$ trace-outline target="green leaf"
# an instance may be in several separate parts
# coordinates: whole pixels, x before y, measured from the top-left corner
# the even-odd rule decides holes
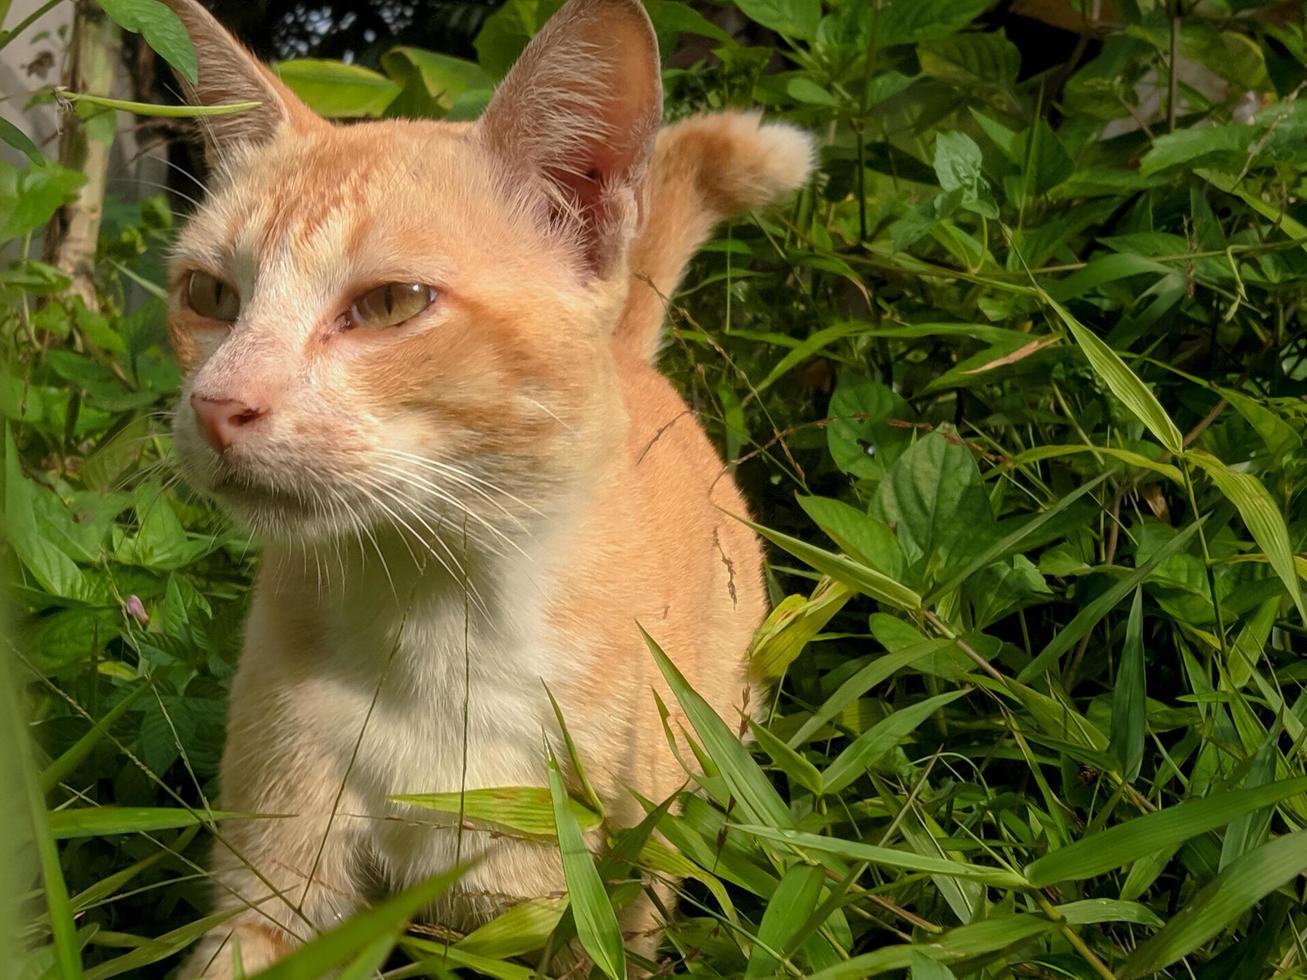
[[[958,192],[962,203],[971,207],[987,217],[997,217],[997,212],[990,198],[988,184],[982,174],[983,158],[979,146],[967,134],[960,132],[940,132],[936,138],[933,166],[940,185],[945,192]]]
[[[1071,621],[1062,628],[1044,648],[1018,675],[1018,681],[1028,682],[1052,667],[1059,657],[1069,650],[1131,591],[1145,581],[1155,568],[1168,558],[1180,552],[1196,534],[1201,524],[1201,518],[1173,537],[1128,575],[1121,578],[1080,610]]]
[[[505,958],[518,956],[543,948],[568,906],[568,900],[560,898],[538,898],[519,903],[473,931],[455,945],[459,950],[485,957]]]
[[[596,964],[612,980],[626,980],[626,958],[621,933],[613,907],[569,803],[569,797],[556,759],[551,751],[548,757],[550,789],[553,805],[556,830],[571,909],[580,943]]]
[[[787,871],[768,902],[756,936],[757,941],[748,962],[745,978],[771,977],[780,974],[778,954],[785,957],[792,946],[791,940],[800,935],[821,898],[825,879],[824,869],[820,866],[797,864]]]
[[[1270,893],[1293,882],[1307,867],[1307,830],[1274,839],[1240,858],[1221,872],[1195,896],[1155,935],[1135,950],[1119,974],[1124,979],[1154,975],[1181,958],[1186,956],[1235,923],[1242,914]]]
[[[94,724],[91,730],[50,763],[40,774],[40,784],[43,792],[48,793],[73,772],[108,732],[117,720],[123,716],[149,688],[148,683],[140,683],[122,696],[116,705]]]
[[[1137,587],[1127,623],[1124,648],[1120,659],[1112,696],[1112,705],[1110,750],[1120,764],[1123,777],[1129,782],[1137,777],[1142,761],[1146,732],[1146,694],[1145,663],[1142,630],[1142,587]]]
[[[992,0],[889,0],[880,14],[878,41],[883,46],[910,43],[952,35],[963,29],[989,6]]]
[[[736,5],[743,14],[759,24],[789,37],[810,40],[815,37],[821,15],[821,0],[736,0]]]
[[[885,466],[894,461],[906,446],[910,437],[906,431],[887,425],[890,419],[910,420],[914,415],[902,397],[884,385],[872,381],[864,375],[842,370],[828,408],[830,423],[826,428],[828,448],[835,463],[842,471],[856,477],[880,478]]]
[[[873,513],[887,525],[893,526],[905,557],[919,580],[930,581],[966,563],[997,538],[997,527],[971,450],[935,431],[920,439],[889,469],[873,500]]]
[[[995,562],[1016,553],[1020,544],[1058,515],[1113,475],[1106,471],[1070,493],[1060,497],[1052,506],[1038,513],[1015,530],[992,542],[966,565],[928,593],[925,601],[929,604],[936,596],[945,594],[960,585],[972,575]]]
[[[752,665],[761,677],[768,679],[779,679],[805,647],[846,604],[852,593],[847,587],[829,578],[822,578],[809,598],[798,595],[787,596],[773,608],[756,633],[750,655]]]
[[[257,975],[258,980],[311,980],[330,975],[334,968],[388,938],[391,946],[411,918],[446,892],[467,869],[459,867],[429,878],[349,918],[331,930],[317,936],[291,954]]]
[[[1249,531],[1284,584],[1302,620],[1307,624],[1307,613],[1295,567],[1293,550],[1284,518],[1263,483],[1250,473],[1234,471],[1209,453],[1202,450],[1190,450],[1186,457],[1204,470],[1224,496],[1235,506]]]
[[[820,794],[822,790],[822,779],[819,770],[807,759],[772,732],[765,726],[750,720],[750,727],[760,747],[772,760],[794,783],[807,789],[814,794]]]
[[[924,74],[958,87],[994,86],[1001,87],[1015,83],[1022,61],[1018,48],[999,33],[962,33],[923,42],[917,46],[918,61]]]
[[[1054,911],[1071,925],[1084,925],[1108,922],[1124,922],[1153,927],[1160,927],[1164,922],[1153,910],[1136,902],[1102,898],[1095,898],[1076,901],[1057,906]]]
[[[52,165],[22,171],[0,160],[0,239],[19,238],[43,227],[60,207],[75,197],[86,178],[81,173]]]
[[[909,969],[919,955],[946,963],[959,963],[1010,948],[1014,948],[1059,928],[1058,924],[1040,916],[1025,914],[1009,915],[960,927],[931,938],[929,943],[883,947],[871,953],[862,954],[811,975],[810,980],[858,980],[888,972]]]
[[[555,822],[553,802],[549,789],[543,787],[521,786],[470,789],[461,794],[457,792],[393,795],[388,797],[391,801],[437,811],[455,818],[461,813],[465,819],[489,824],[513,832],[546,840],[553,839]],[[573,817],[584,830],[591,830],[600,825],[600,815],[573,799],[569,804],[573,812]]]
[[[863,563],[878,569],[892,578],[900,579],[905,571],[903,555],[893,531],[886,525],[854,507],[833,498],[799,495],[796,499],[807,515],[849,556]]]
[[[736,518],[766,539],[822,573],[866,595],[902,609],[916,609],[920,607],[921,598],[916,592],[881,573],[849,558],[827,551],[785,534],[758,525],[746,519]]]
[[[847,747],[840,754],[822,774],[823,791],[827,794],[838,793],[863,774],[868,768],[872,768],[938,709],[964,695],[968,691],[960,690],[931,697],[905,708],[895,711],[863,733]]]
[[[746,815],[751,820],[764,821],[776,826],[791,826],[794,820],[788,809],[738,737],[709,704],[691,688],[685,678],[649,634],[641,626],[641,633],[664,678],[712,761],[717,766]]]
[[[1028,888],[1026,879],[1014,872],[874,845],[837,839],[801,831],[757,825],[738,825],[737,829],[746,834],[789,845],[799,851],[833,855],[845,859],[888,868],[896,868],[955,878],[972,879],[1003,888]]]
[[[1060,304],[1045,293],[1044,297],[1059,318],[1071,332],[1095,372],[1113,393],[1153,434],[1164,447],[1175,455],[1183,452],[1182,435],[1150,389],[1132,372],[1115,352],[1091,331],[1082,325]]]
[[[1151,148],[1140,161],[1140,173],[1147,177],[1168,169],[1182,166],[1190,170],[1200,163],[1210,163],[1213,156],[1232,157],[1239,160],[1246,159],[1249,148],[1258,135],[1254,127],[1239,125],[1217,125],[1181,129],[1174,132],[1160,135],[1154,140]]]
[[[321,115],[334,118],[380,117],[400,93],[402,87],[391,79],[363,66],[329,60],[305,58],[281,62],[274,67],[281,80],[312,109]]]
[[[6,118],[0,116],[0,139],[21,152],[36,166],[44,166],[47,162],[37,146],[25,133]]]
[[[208,826],[217,820],[250,819],[275,819],[274,815],[266,815],[226,811],[189,810],[182,808],[154,807],[103,806],[67,808],[51,812],[49,816],[50,829],[55,839],[67,839],[104,836],[114,834],[141,833],[194,826]]]
[[[1053,851],[1029,865],[1024,874],[1035,887],[1047,887],[1058,883],[1089,878],[1125,865],[1172,845],[1223,826],[1245,813],[1307,791],[1307,776],[1253,788],[1221,792],[1208,797],[1189,801],[1133,819],[1080,839],[1067,846]]]
[[[179,17],[160,0],[100,0],[101,7],[124,30],[142,35],[148,45],[176,70],[193,84],[198,81],[196,52],[189,36]]]
[[[448,55],[411,47],[395,47],[382,56],[381,63],[385,72],[402,86],[404,92],[389,107],[390,113],[408,116],[447,116],[461,97],[476,91],[490,91],[493,87],[493,79],[476,63]]]
[[[139,977],[141,968],[163,961],[192,946],[204,935],[245,910],[241,905],[188,923],[161,936],[152,938],[143,946],[123,955],[99,964],[86,971],[85,980],[103,980],[131,972]]]

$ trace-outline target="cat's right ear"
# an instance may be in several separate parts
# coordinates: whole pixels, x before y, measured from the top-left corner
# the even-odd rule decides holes
[[[268,141],[283,127],[304,131],[328,125],[302,102],[264,65],[242,45],[196,0],[163,0],[178,17],[189,34],[196,51],[198,68],[196,83],[177,75],[188,103],[197,106],[217,106],[240,102],[258,102],[257,107],[232,113],[201,117],[198,121],[209,163],[219,163],[241,147]]]

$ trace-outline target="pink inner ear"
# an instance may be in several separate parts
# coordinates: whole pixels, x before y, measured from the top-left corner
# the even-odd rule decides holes
[[[632,202],[639,199],[641,182],[661,114],[661,85],[655,36],[639,0],[570,0],[531,42],[491,102],[480,125],[489,146],[519,178],[544,177],[554,199],[550,219],[560,226],[569,225],[581,234],[588,266],[601,273],[623,246],[618,239]]]

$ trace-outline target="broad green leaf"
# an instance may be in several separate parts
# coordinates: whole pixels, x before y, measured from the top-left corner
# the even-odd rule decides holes
[[[519,903],[473,931],[457,943],[456,947],[465,952],[487,957],[506,958],[520,955],[543,948],[568,906],[567,898],[538,898]]]
[[[1283,515],[1261,481],[1250,473],[1235,471],[1204,450],[1190,450],[1186,457],[1204,470],[1225,497],[1235,506],[1249,531],[1284,584],[1302,620],[1307,623],[1307,612],[1295,568],[1293,549]]]
[[[1183,451],[1182,436],[1153,393],[1109,346],[1083,325],[1060,304],[1045,294],[1045,298],[1057,316],[1070,331],[1097,375],[1120,401],[1141,421],[1166,449],[1175,454]]]
[[[198,81],[196,52],[188,33],[176,13],[159,0],[100,0],[100,5],[119,26],[132,33],[140,33],[148,45],[175,69],[193,84]]]
[[[899,608],[912,610],[920,607],[921,599],[916,592],[883,574],[848,557],[830,552],[788,535],[761,526],[743,518],[737,518],[763,537],[820,572],[859,592]]]
[[[1020,69],[1021,60],[1019,50],[1000,32],[994,33],[961,33],[922,42],[917,47],[917,57],[923,73],[944,82],[963,88],[987,87],[992,88],[1009,85],[1015,82]]]
[[[793,946],[792,940],[799,936],[821,898],[825,879],[824,868],[814,865],[796,864],[787,871],[768,903],[758,930],[754,947],[744,977],[751,978],[776,976],[780,971],[777,955],[786,956]]]
[[[1212,163],[1215,155],[1230,161],[1246,161],[1248,150],[1259,134],[1254,128],[1242,125],[1216,125],[1181,129],[1171,133],[1161,134],[1154,140],[1151,148],[1140,161],[1140,171],[1145,177],[1177,166],[1191,169],[1201,163]]]
[[[992,542],[966,565],[955,573],[946,581],[938,585],[927,594],[925,602],[929,603],[937,596],[945,594],[960,585],[972,575],[996,561],[1016,553],[1021,543],[1081,498],[1095,489],[1113,474],[1103,473],[1083,485],[1074,491],[1061,497],[1051,506],[1035,515],[1015,530]]]
[[[1110,749],[1120,764],[1123,777],[1129,782],[1137,777],[1142,760],[1146,733],[1146,677],[1142,627],[1142,587],[1137,587],[1126,627],[1125,640],[1112,693],[1112,716]]]
[[[910,967],[909,980],[956,980],[954,973],[945,965],[917,950],[911,950],[910,955]]]
[[[464,874],[465,868],[455,868],[423,881],[347,919],[339,925],[317,936],[291,954],[257,975],[258,980],[311,980],[330,975],[334,968],[388,937],[392,945],[411,918],[446,892]]]
[[[964,695],[967,690],[947,692],[895,711],[860,735],[822,773],[823,792],[827,794],[837,794],[871,768],[875,768],[880,761],[938,709]]]
[[[52,165],[21,170],[0,160],[0,237],[5,239],[18,238],[42,228],[60,207],[75,197],[78,190],[85,182],[85,176],[79,172]]]
[[[902,397],[887,387],[853,371],[841,371],[828,408],[829,424],[826,428],[827,444],[832,458],[842,471],[856,477],[879,478],[887,465],[891,464],[909,443],[909,433],[888,424],[890,420],[912,420],[914,414]],[[927,336],[932,325],[922,325]],[[967,329],[964,325],[958,333],[965,333]]]
[[[737,7],[746,16],[763,26],[789,37],[809,40],[815,36],[821,15],[821,0],[736,0]]]
[[[519,786],[471,789],[461,794],[457,792],[391,795],[389,800],[439,812],[456,819],[461,812],[463,819],[491,824],[509,831],[546,840],[553,838],[555,821],[550,790],[544,787]],[[573,817],[584,830],[591,830],[600,824],[599,814],[573,799],[569,804],[573,812]]]
[[[998,529],[971,450],[935,431],[924,437],[906,451],[888,471],[873,500],[873,514],[893,528],[907,560],[919,579],[929,581],[970,562],[973,557],[998,540]]]
[[[569,803],[569,796],[556,760],[551,752],[548,759],[550,785],[555,821],[555,831],[558,839],[569,901],[579,941],[598,967],[612,980],[626,980],[626,960],[621,931],[611,902]]]
[[[932,874],[980,881],[1002,888],[1028,888],[1025,878],[1015,872],[929,856],[887,847],[837,839],[800,831],[756,825],[739,825],[737,829],[747,834],[778,843],[786,844],[802,852],[808,851],[889,868],[898,868]]]
[[[1090,878],[1142,858],[1178,841],[1184,841],[1224,825],[1245,813],[1307,791],[1307,776],[1253,788],[1220,792],[1208,797],[1189,801],[1133,819],[1080,839],[1069,845],[1051,852],[1025,868],[1025,875],[1035,887],[1044,887],[1063,882]]]
[[[894,533],[889,527],[860,510],[834,498],[799,495],[796,499],[807,515],[850,557],[879,570],[894,579],[900,579],[905,571],[903,555]]]
[[[380,117],[400,92],[402,87],[391,79],[363,66],[329,60],[306,58],[281,62],[276,65],[277,74],[286,85],[318,114],[335,118]]]
[[[883,46],[910,43],[952,35],[964,28],[990,5],[991,0],[890,0],[884,6],[880,15],[878,41]]]
[[[1240,858],[1222,871],[1181,909],[1159,932],[1135,950],[1119,974],[1124,979],[1154,975],[1179,959],[1191,953],[1235,923],[1244,912],[1270,893],[1295,881],[1307,868],[1307,830],[1273,839]]]
[[[381,63],[387,75],[404,89],[387,108],[391,115],[444,116],[451,111],[460,98],[473,91],[491,91],[494,80],[476,63],[449,55],[417,48],[401,46],[392,49],[382,56]]]
[[[148,832],[194,826],[209,826],[214,820],[255,819],[275,819],[274,815],[265,815],[228,811],[188,810],[183,808],[103,806],[99,807],[74,807],[52,811],[49,815],[49,826],[55,839],[66,839]]]

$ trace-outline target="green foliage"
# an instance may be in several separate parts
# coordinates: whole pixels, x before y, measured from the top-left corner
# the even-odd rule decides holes
[[[769,685],[744,746],[738,718],[719,719],[651,640],[648,646],[684,717],[688,789],[627,829],[596,810],[580,744],[530,786],[410,798],[441,820],[560,847],[570,893],[525,903],[469,934],[401,935],[403,922],[453,881],[428,881],[326,934],[273,975],[472,973],[517,979],[570,943],[612,977],[642,958],[622,945],[615,915],[642,881],[664,882],[680,902],[661,955],[666,971],[721,976],[1271,976],[1303,973],[1301,874],[1307,867],[1307,698],[1303,698],[1307,338],[1300,321],[1306,298],[1307,35],[1260,0],[1201,4],[1119,3],[1119,21],[1085,44],[983,0],[733,0],[745,28],[728,34],[716,3],[649,2],[664,49],[696,50],[663,72],[671,118],[705,107],[760,106],[821,136],[821,172],[786,208],[737,222],[706,247],[672,306],[667,368],[734,467],[769,547],[773,611],[754,642],[754,663]],[[7,123],[0,136],[26,162],[0,165],[0,307],[3,500],[16,624],[11,643],[27,734],[14,726],[21,914],[17,975],[160,976],[221,917],[206,917],[204,877],[226,694],[254,562],[251,545],[170,476],[166,416],[179,384],[162,332],[162,258],[175,226],[163,199],[107,203],[97,265],[98,310],[66,296],[67,277],[36,257],[42,230],[84,182]],[[319,111],[342,118],[471,117],[558,0],[508,0],[483,25],[474,62],[415,47],[394,47],[374,69],[325,61],[283,61],[281,77]],[[193,65],[159,2],[117,0],[104,8],[184,72]],[[1172,45],[1219,85],[1177,83],[1174,108],[1167,93]],[[583,834],[609,843],[597,860],[582,846]]]

